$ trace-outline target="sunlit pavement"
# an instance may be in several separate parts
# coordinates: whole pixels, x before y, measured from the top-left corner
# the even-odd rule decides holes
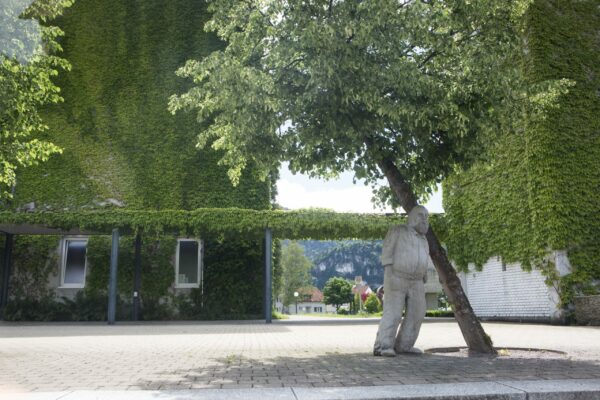
[[[153,390],[308,387],[331,387],[409,385],[435,383],[578,379],[600,379],[600,328],[504,323],[488,323],[483,325],[498,347],[540,348],[561,351],[567,354],[536,358],[464,358],[442,355],[400,356],[393,358],[372,357],[371,351],[377,327],[377,320],[299,320],[292,319],[266,324],[260,321],[244,322],[121,323],[114,326],[97,323],[0,324],[0,394],[20,392],[52,392],[82,390]],[[465,346],[460,331],[455,321],[428,322],[423,325],[417,346],[422,348]]]

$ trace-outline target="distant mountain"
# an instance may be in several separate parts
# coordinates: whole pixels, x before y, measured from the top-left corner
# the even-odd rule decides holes
[[[300,246],[304,247],[305,251],[305,255],[313,262],[322,254],[344,243],[353,241],[331,241],[309,240],[301,240],[297,242]]]
[[[298,241],[305,249],[305,254],[314,264],[311,274],[313,278],[315,286],[321,290],[329,278],[336,276],[340,276],[350,280],[354,280],[355,276],[362,276],[362,278],[370,287],[375,288],[383,284],[383,268],[380,262],[380,258],[382,246],[382,241]]]

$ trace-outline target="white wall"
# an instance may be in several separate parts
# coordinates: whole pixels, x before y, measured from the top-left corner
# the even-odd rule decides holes
[[[554,290],[545,284],[545,278],[539,270],[523,271],[519,264],[507,264],[504,271],[502,262],[499,258],[495,257],[488,260],[481,271],[476,271],[474,266],[470,266],[469,273],[463,273],[459,274],[464,289],[477,317],[525,319],[555,319],[560,317],[556,304],[556,296]]]
[[[318,312],[313,309],[316,307],[322,307],[322,313],[335,313],[336,311],[335,307],[331,306],[332,305],[327,305],[321,302],[297,302],[298,310],[296,312],[296,305],[297,304],[293,303],[288,306],[288,310],[289,314],[306,314]]]
[[[428,294],[436,294],[442,293],[442,287],[439,281],[439,276],[435,268],[433,266],[427,270],[427,281],[425,284],[425,292]],[[437,308],[437,305],[434,307]]]
[[[436,293],[426,293],[426,309],[429,310],[437,310],[438,308],[438,294]]]

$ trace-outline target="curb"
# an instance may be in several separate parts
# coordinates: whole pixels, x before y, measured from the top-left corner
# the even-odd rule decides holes
[[[23,400],[228,400],[338,400],[346,399],[355,400],[469,400],[473,399],[488,400],[600,400],[600,379],[573,379],[567,380],[524,381],[503,381],[459,383],[376,386],[317,388],[294,387],[282,388],[230,389],[205,389],[173,390],[87,391],[81,390],[56,392],[0,393],[0,399]]]

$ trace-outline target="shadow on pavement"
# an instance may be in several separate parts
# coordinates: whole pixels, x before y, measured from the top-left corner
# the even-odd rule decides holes
[[[462,358],[439,355],[405,355],[392,358],[374,357],[367,353],[353,354],[341,354],[329,353],[320,356],[299,358],[293,357],[278,357],[270,359],[254,360],[241,357],[233,354],[225,358],[214,360],[201,368],[186,370],[164,371],[160,378],[152,380],[139,380],[136,385],[141,389],[225,388],[272,387],[313,387],[358,386],[495,381],[500,380],[532,380],[600,378],[600,362],[576,361],[569,359],[568,355],[561,355],[553,359],[527,358],[512,359],[508,358]]]

